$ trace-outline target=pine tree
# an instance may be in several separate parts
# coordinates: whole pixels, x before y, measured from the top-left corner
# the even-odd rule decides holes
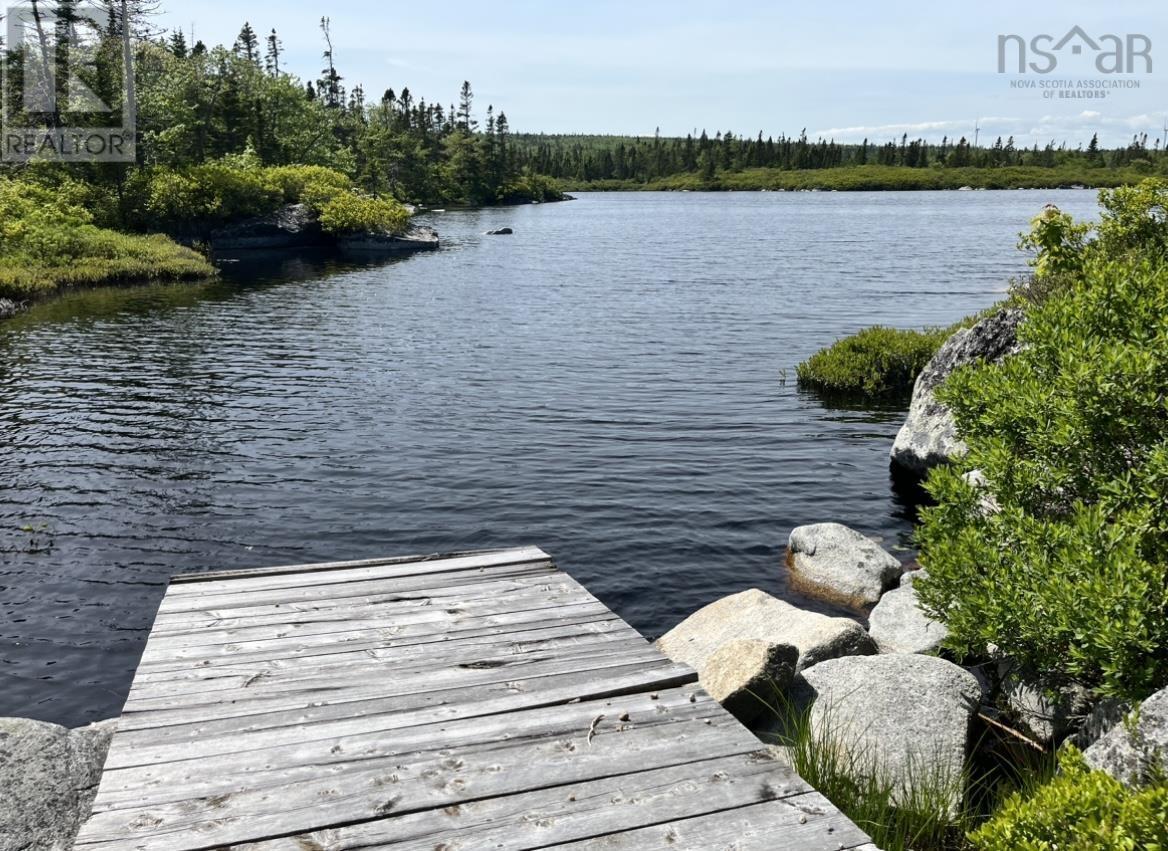
[[[254,64],[259,64],[259,43],[257,35],[249,23],[245,22],[234,44],[234,51],[236,55]]]
[[[474,131],[477,125],[472,118],[473,93],[470,82],[465,80],[461,87],[458,113],[459,125],[464,131],[469,133]]]
[[[279,76],[280,72],[280,60],[283,50],[283,46],[282,42],[279,38],[276,30],[272,29],[266,40],[267,47],[265,58],[265,65],[267,72],[274,76]]]
[[[318,95],[323,98],[326,105],[331,108],[338,108],[344,105],[343,92],[341,85],[342,78],[335,68],[334,59],[334,51],[331,38],[330,19],[322,16],[320,24],[326,47],[323,56],[327,63],[327,67],[321,71],[323,76],[318,85]]]
[[[181,29],[172,32],[169,46],[170,52],[176,57],[180,59],[186,58],[188,54],[188,49],[184,35]]]

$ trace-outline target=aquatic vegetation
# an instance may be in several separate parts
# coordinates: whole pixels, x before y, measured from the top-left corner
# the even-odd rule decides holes
[[[828,392],[854,393],[870,396],[908,393],[917,376],[954,329],[904,330],[876,325],[839,340],[798,365],[796,372],[799,385]]]

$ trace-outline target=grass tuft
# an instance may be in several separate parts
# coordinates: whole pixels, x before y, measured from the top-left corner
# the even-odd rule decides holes
[[[798,365],[797,374],[799,386],[821,391],[876,396],[904,395],[911,392],[915,379],[954,329],[906,330],[875,326],[839,340]]]
[[[809,784],[826,797],[868,835],[884,851],[950,851],[969,848],[965,835],[981,820],[969,804],[972,772],[967,768],[955,776],[924,764],[922,760],[910,761],[904,777],[894,778],[882,768],[880,756],[864,745],[848,727],[833,723],[830,712],[824,713],[820,721],[813,725],[809,709],[798,709],[784,699],[779,701],[778,743],[785,748],[794,770]]]

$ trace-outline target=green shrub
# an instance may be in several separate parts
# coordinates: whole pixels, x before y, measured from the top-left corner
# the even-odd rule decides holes
[[[1017,793],[1008,798],[989,821],[970,834],[970,841],[980,851],[1161,851],[1168,848],[1168,785],[1158,785],[1142,790],[1130,790],[1104,772],[1089,770],[1080,753],[1069,748],[1060,761],[1060,771],[1054,779],[1030,793]]]
[[[535,201],[558,201],[563,199],[563,194],[559,189],[555,181],[548,177],[530,172],[526,172],[499,188],[497,192],[497,203],[511,204]]]
[[[875,326],[839,340],[831,346],[818,352],[797,367],[797,378],[801,386],[832,392],[859,393],[871,396],[909,392],[917,376],[954,329],[904,330]]]
[[[351,191],[347,191],[338,194],[324,204],[320,212],[320,221],[325,231],[336,234],[353,233],[366,231],[395,233],[403,233],[409,226],[410,213],[403,205],[391,199],[370,197]]]
[[[222,160],[179,170],[162,167],[140,170],[130,182],[127,203],[127,224],[142,230],[164,230],[174,233],[201,233],[236,220],[266,214],[277,208],[283,201],[282,189],[267,179],[263,169],[243,167],[237,162]]]
[[[42,185],[12,180],[0,180],[0,297],[19,299],[37,296],[60,288],[139,280],[206,277],[214,274],[214,269],[198,254],[162,236],[132,236],[96,227],[88,211],[77,205],[69,195]]]
[[[322,166],[302,165],[290,165],[270,168],[265,171],[265,179],[281,191],[285,203],[303,203],[318,209],[337,195],[353,188],[352,181],[342,173]]]
[[[924,510],[918,535],[928,576],[916,585],[924,607],[949,625],[951,649],[980,656],[989,644],[1033,671],[1050,687],[1076,682],[1103,694],[1138,700],[1168,682],[1168,477],[1168,260],[1160,247],[1165,225],[1137,213],[1157,197],[1153,188],[1113,194],[1096,239],[1083,251],[1083,267],[1065,287],[1029,309],[1018,334],[1025,350],[999,365],[977,365],[955,372],[938,394],[950,406],[969,451],[957,464],[933,471],[927,485],[938,505]],[[986,514],[979,494],[960,475],[971,469],[981,470],[1001,511]]]

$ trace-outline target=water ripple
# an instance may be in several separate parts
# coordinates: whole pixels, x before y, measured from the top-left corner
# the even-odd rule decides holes
[[[906,327],[946,324],[992,303],[1021,264],[1015,236],[1048,199],[1081,216],[1095,209],[1091,192],[589,195],[571,204],[434,215],[447,249],[382,266],[348,266],[299,257],[231,264],[218,284],[93,292],[60,299],[0,327],[0,712],[74,724],[118,713],[167,577],[174,572],[523,544],[539,544],[633,625],[653,637],[717,596],[754,586],[785,594],[781,562],[787,532],[799,523],[838,519],[903,548],[908,542],[910,510],[890,488],[885,457],[902,412],[832,406],[794,387],[793,366],[820,346],[874,322]],[[482,237],[484,230],[514,226],[513,237]]]

